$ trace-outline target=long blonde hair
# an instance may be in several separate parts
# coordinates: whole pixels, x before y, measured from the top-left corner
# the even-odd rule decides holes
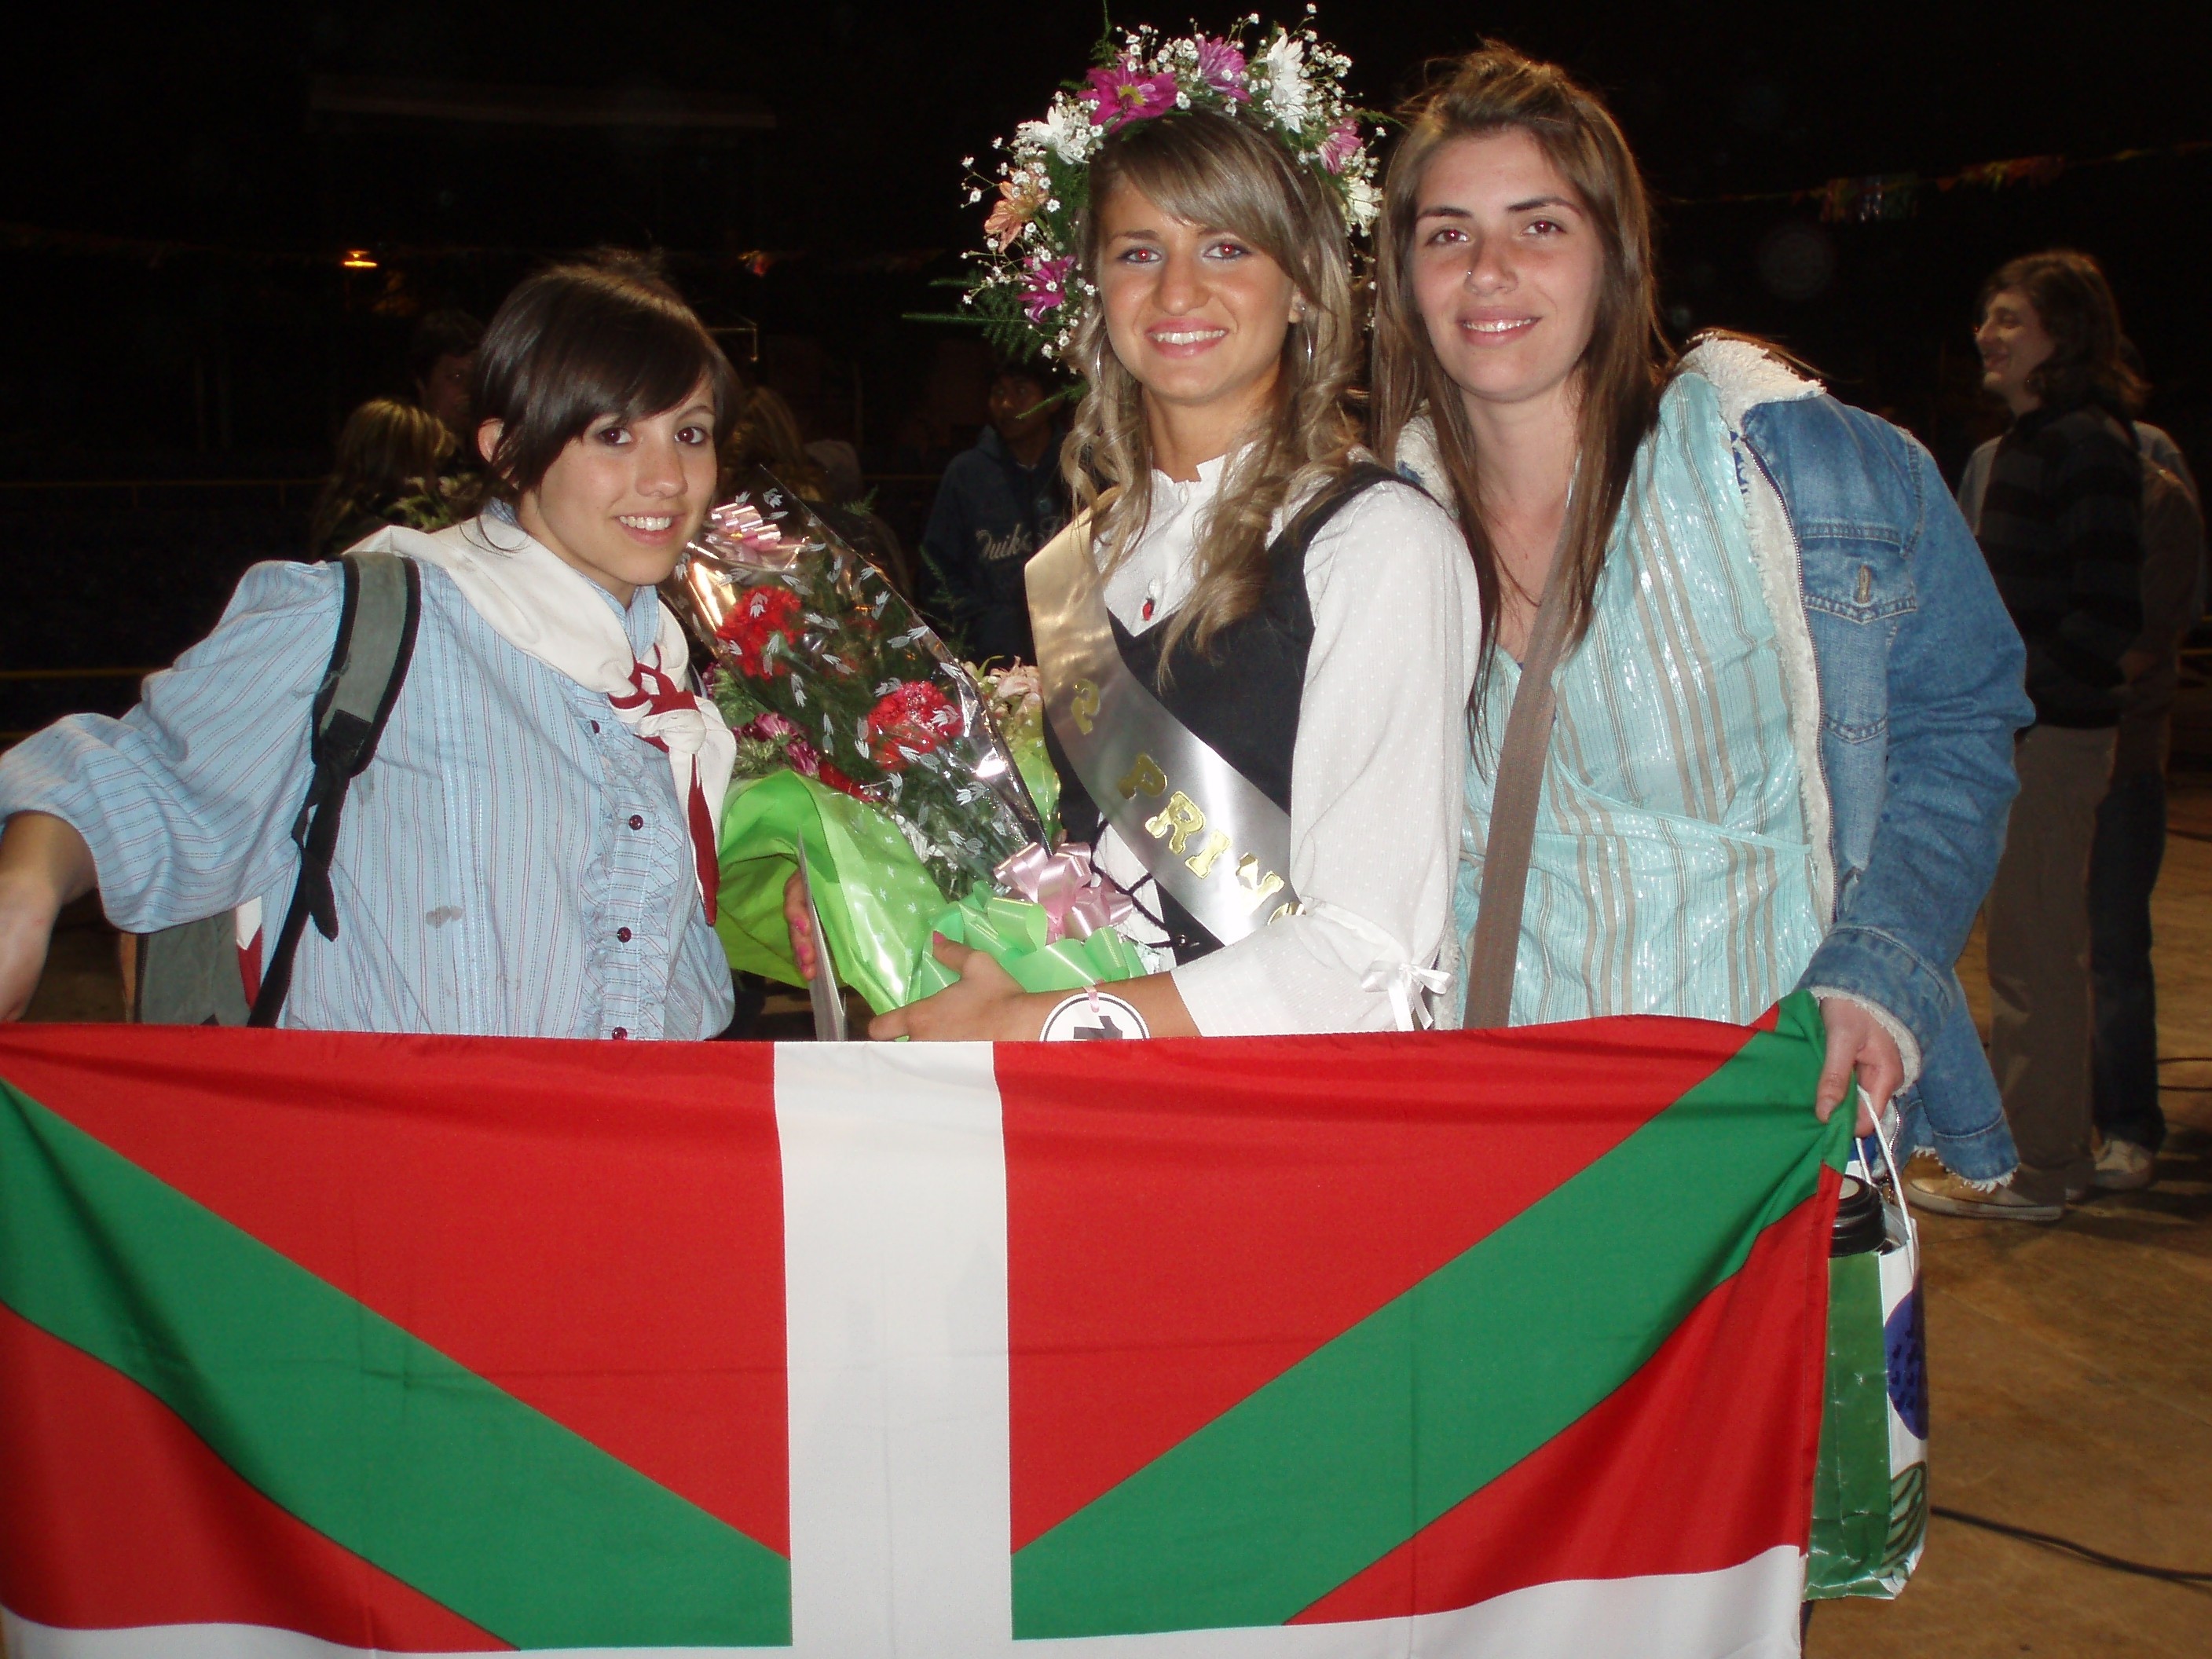
[[[1200,528],[1192,594],[1167,625],[1162,661],[1183,641],[1203,651],[1221,628],[1255,611],[1264,593],[1272,520],[1285,502],[1344,472],[1358,434],[1351,402],[1359,344],[1343,217],[1324,186],[1273,139],[1230,116],[1192,109],[1127,125],[1091,161],[1089,208],[1077,228],[1076,274],[1098,285],[1097,213],[1118,188],[1133,188],[1176,219],[1235,234],[1281,265],[1304,302],[1304,318],[1286,331],[1273,418],[1254,432]],[[1063,466],[1077,509],[1095,512],[1094,532],[1109,571],[1132,552],[1149,521],[1152,456],[1140,385],[1114,354],[1101,307],[1093,303],[1078,326],[1070,355],[1089,385],[1063,451]],[[1097,505],[1107,489],[1119,491],[1102,511]]]
[[[1493,44],[1459,59],[1401,111],[1409,126],[1389,165],[1377,246],[1377,290],[1374,351],[1374,420],[1377,453],[1390,458],[1407,423],[1427,413],[1475,568],[1481,603],[1482,676],[1493,662],[1502,583],[1497,555],[1482,519],[1475,438],[1458,390],[1440,362],[1414,299],[1410,270],[1421,183],[1437,151],[1452,141],[1511,131],[1526,131],[1577,194],[1601,240],[1604,261],[1592,334],[1578,364],[1578,470],[1565,543],[1550,580],[1569,583],[1569,645],[1586,633],[1613,525],[1633,471],[1637,449],[1656,424],[1661,392],[1676,362],[1659,322],[1650,207],[1644,184],[1626,140],[1602,102],[1556,65],[1534,62],[1508,47]]]

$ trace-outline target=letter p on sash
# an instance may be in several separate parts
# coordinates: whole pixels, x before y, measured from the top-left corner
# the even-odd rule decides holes
[[[1116,787],[1124,799],[1133,799],[1139,793],[1154,797],[1161,795],[1166,789],[1167,782],[1164,771],[1149,754],[1139,753]]]

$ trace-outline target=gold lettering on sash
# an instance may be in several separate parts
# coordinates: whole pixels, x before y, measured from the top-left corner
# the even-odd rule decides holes
[[[1275,909],[1267,919],[1268,923],[1301,913],[1302,906],[1296,902],[1286,902]]]
[[[1214,864],[1221,855],[1230,850],[1231,842],[1226,835],[1217,830],[1211,833],[1202,850],[1185,861],[1188,866],[1201,880],[1208,877]]]
[[[1187,794],[1177,789],[1159,813],[1146,822],[1145,827],[1156,839],[1167,836],[1170,854],[1179,856],[1184,854],[1190,836],[1204,829],[1206,821],[1204,813]]]
[[[1091,733],[1095,717],[1100,708],[1100,691],[1096,684],[1088,680],[1077,680],[1073,687],[1070,714],[1079,732],[1086,736]]]
[[[1139,753],[1117,786],[1119,792],[1127,799],[1133,799],[1139,793],[1157,797],[1164,792],[1167,781],[1164,774],[1149,754]]]
[[[1239,859],[1236,867],[1238,880],[1253,893],[1255,908],[1285,886],[1283,877],[1270,871],[1261,875],[1260,861],[1256,855],[1249,854]]]

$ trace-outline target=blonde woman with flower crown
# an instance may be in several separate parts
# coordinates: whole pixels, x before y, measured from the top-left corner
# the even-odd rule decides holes
[[[1127,50],[1018,137],[994,228],[1014,230],[1003,264],[1026,319],[1089,385],[1066,450],[1079,520],[1030,565],[1030,599],[1068,836],[1095,842],[1098,869],[1134,898],[1124,931],[1158,951],[1163,971],[1108,988],[1127,1006],[1112,1035],[1193,1036],[1398,1029],[1413,1024],[1447,927],[1465,745],[1462,720],[1479,643],[1473,577],[1455,526],[1427,496],[1374,465],[1359,449],[1348,398],[1364,342],[1352,303],[1346,225],[1370,212],[1369,164],[1334,81],[1344,64],[1309,36],[1280,33],[1249,61],[1232,41],[1131,37]],[[1060,997],[1024,993],[988,956],[937,940],[957,985],[872,1022],[874,1037],[1012,1040],[1038,1038]],[[1076,664],[1067,643],[1087,629],[1098,663]],[[1064,244],[1042,222],[1069,206]]]

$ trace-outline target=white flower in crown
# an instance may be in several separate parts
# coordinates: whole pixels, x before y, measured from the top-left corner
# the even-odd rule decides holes
[[[1348,213],[1352,222],[1363,232],[1370,230],[1379,215],[1382,204],[1379,191],[1367,177],[1355,177],[1348,179],[1346,186]]]
[[[1065,94],[1055,97],[1043,120],[1024,123],[1017,129],[1015,149],[1045,149],[1066,163],[1085,164],[1104,136],[1093,125],[1087,112]]]
[[[1306,76],[1304,60],[1305,42],[1299,37],[1283,31],[1268,46],[1261,60],[1265,69],[1266,100],[1282,125],[1294,131],[1305,125],[1313,95]]]

